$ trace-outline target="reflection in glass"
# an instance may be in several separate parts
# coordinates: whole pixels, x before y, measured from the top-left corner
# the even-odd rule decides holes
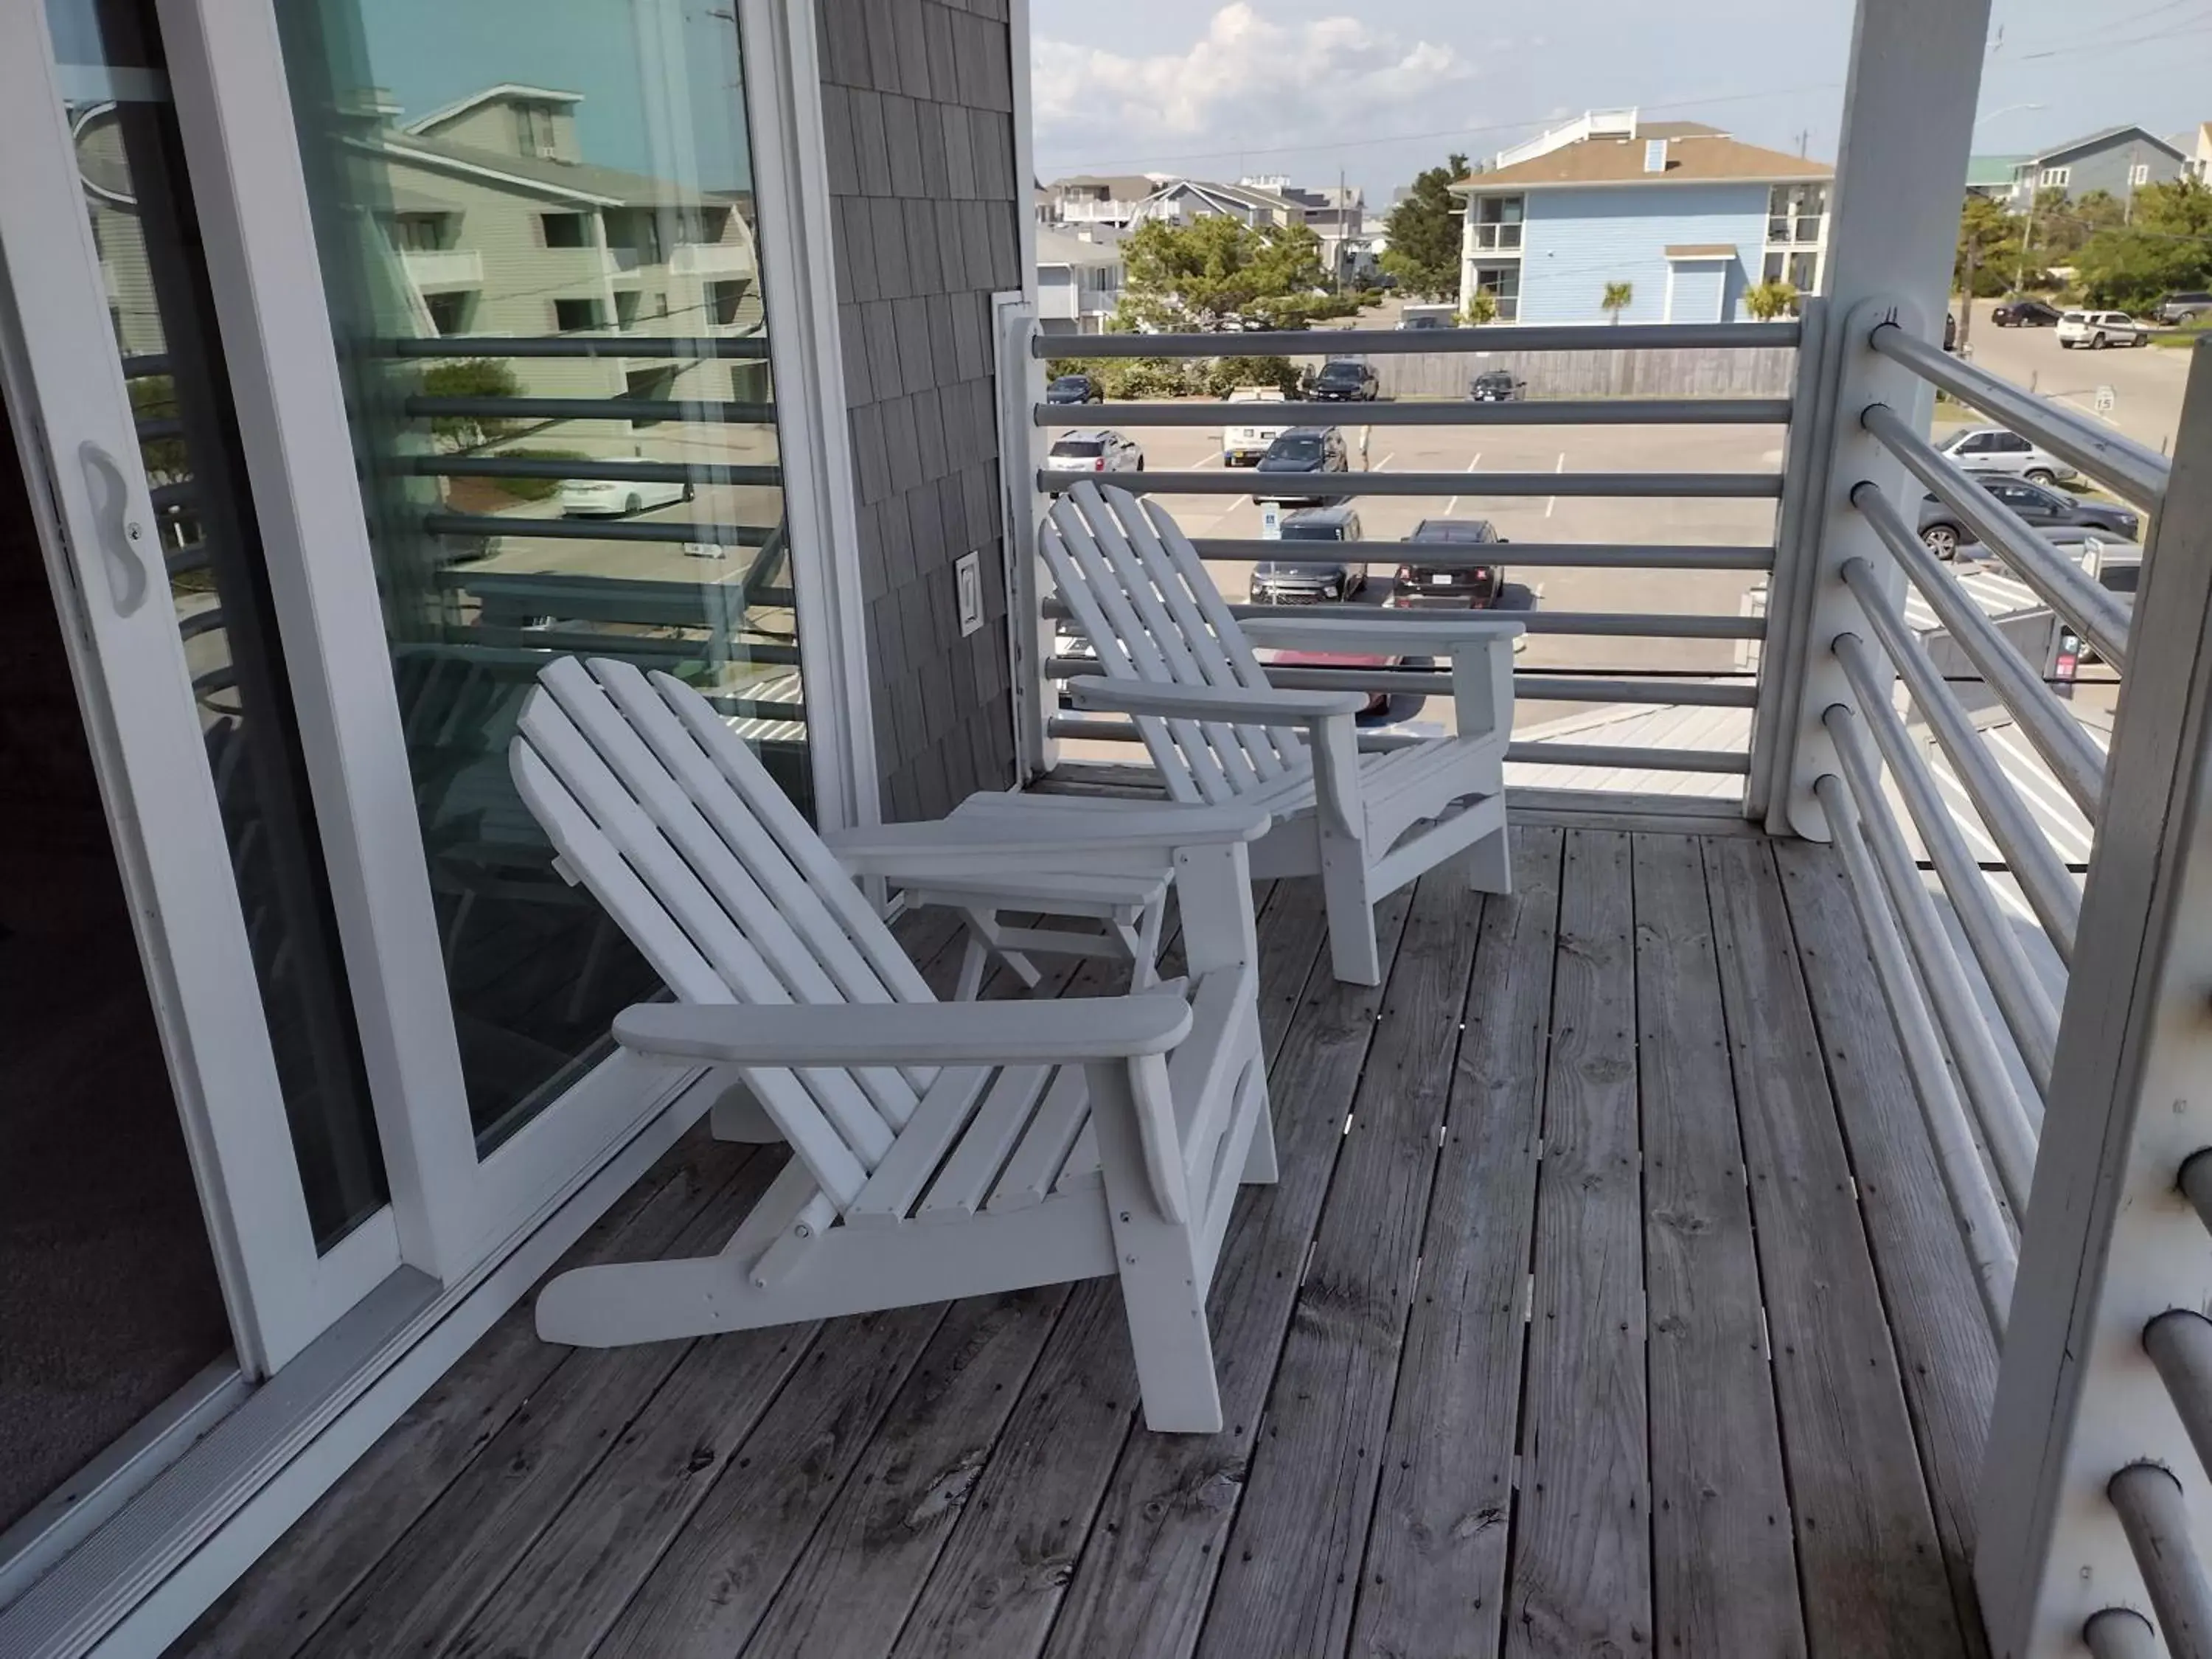
[[[313,1229],[325,1248],[385,1203],[387,1193],[279,638],[156,27],[152,0],[48,0],[47,13],[110,314],[133,410],[163,555]]]
[[[496,1144],[601,1053],[611,1014],[659,982],[586,897],[553,875],[550,849],[508,781],[504,750],[535,672],[556,651],[615,655],[672,673],[708,693],[806,805],[806,744],[736,24],[730,11],[665,0],[279,0],[325,288],[347,371],[354,435],[474,1122],[482,1147]]]

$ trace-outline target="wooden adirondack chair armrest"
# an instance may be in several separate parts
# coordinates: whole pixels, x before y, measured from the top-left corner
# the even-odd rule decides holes
[[[1374,611],[1352,617],[1246,617],[1240,625],[1253,644],[1275,648],[1380,655],[1421,655],[1449,657],[1474,649],[1487,649],[1526,633],[1525,623],[1516,618],[1489,614]]]
[[[1124,855],[1150,867],[1168,868],[1176,849],[1253,841],[1265,833],[1271,820],[1266,810],[1231,804],[1216,806],[1145,805],[1135,810],[1085,814],[1055,814],[1048,820],[1024,806],[1021,796],[972,797],[946,819],[921,823],[870,826],[824,836],[841,863],[855,875],[877,875],[901,882],[981,876],[1011,867],[1030,872],[1111,866]]]
[[[612,1035],[623,1047],[651,1058],[769,1067],[918,1065],[1060,1064],[1141,1058],[1172,1051],[1192,1029],[1189,1004],[1179,991],[1162,988],[1132,996],[1062,1000],[783,1006],[653,1003],[632,1006],[615,1017]]]
[[[1203,720],[1243,725],[1311,726],[1333,718],[1352,719],[1369,701],[1364,693],[1192,686],[1084,678],[1067,681],[1068,692],[1079,708],[1170,718]]]

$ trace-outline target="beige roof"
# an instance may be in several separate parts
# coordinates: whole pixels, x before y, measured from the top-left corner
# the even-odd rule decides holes
[[[1486,191],[1501,187],[1732,180],[1769,181],[1826,179],[1832,176],[1833,167],[1825,163],[1745,143],[1731,136],[1694,123],[1643,123],[1633,138],[1602,135],[1577,142],[1512,166],[1463,178],[1455,188]],[[1644,171],[1645,141],[1661,138],[1669,140],[1667,170],[1662,175]]]

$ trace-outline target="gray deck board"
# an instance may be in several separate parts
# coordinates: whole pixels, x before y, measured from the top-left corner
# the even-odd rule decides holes
[[[1416,1272],[1484,900],[1449,864],[1420,878],[1395,962],[1271,1394],[1263,1428],[1224,1554],[1200,1656],[1226,1659],[1256,1651],[1288,1658],[1341,1653],[1350,1628]]]
[[[1735,1084],[1769,1308],[1770,1330],[1811,1652],[1819,1659],[1869,1659],[1961,1653],[1962,1640],[1905,1407],[1897,1361],[1772,854],[1759,841],[1712,841],[1705,845],[1723,985],[1729,1007]]]
[[[1553,1008],[1553,1042],[1545,1092],[1526,1389],[1522,1417],[1520,1492],[1505,1635],[1507,1655],[1649,1655],[1651,1647],[1650,1516],[1630,836],[1623,834],[1571,830],[1565,837]]]
[[[1389,981],[1379,990],[1335,985],[1314,883],[1262,888],[1261,1011],[1284,1180],[1240,1199],[1209,1306],[1230,1427],[1216,1437],[1153,1437],[1140,1427],[1118,1290],[1111,1280],[650,1348],[581,1353],[537,1343],[526,1304],[501,1322],[173,1652],[293,1659],[298,1653],[896,1659],[1488,1659],[1514,1654],[1979,1655],[1963,1544],[1994,1358],[1832,855],[1657,823],[1516,827],[1513,896],[1475,896],[1438,872],[1380,913]],[[696,1132],[588,1233],[564,1264],[714,1248],[783,1155],[714,1145]],[[946,917],[902,921],[939,983],[958,961]],[[1111,970],[1058,971],[1048,987],[1077,995],[1113,988]]]
[[[1765,1353],[1759,1280],[1703,860],[1698,842],[1684,836],[1638,836],[1634,849],[1637,1001],[1644,1159],[1644,1229],[1649,1324],[1655,1634],[1661,1653],[1802,1656],[1805,1644],[1772,1382]]]
[[[1431,1652],[1488,1659],[1498,1650],[1504,1612],[1535,1180],[1556,942],[1562,836],[1556,829],[1522,830],[1514,836],[1514,896],[1488,902],[1476,951],[1420,1271],[1390,1428],[1382,1448],[1381,1484],[1350,1650],[1375,1659]]]
[[[1856,921],[1840,861],[1832,850],[1804,843],[1775,847],[1805,978],[1853,1158],[1862,1208],[1884,1292],[1943,1553],[1970,1652],[1984,1651],[1970,1563],[1974,1509],[1997,1364],[1997,1343],[1981,1310],[1973,1270],[1962,1243]]]

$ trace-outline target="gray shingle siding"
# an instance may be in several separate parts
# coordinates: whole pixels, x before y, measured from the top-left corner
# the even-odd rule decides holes
[[[1005,787],[1015,781],[998,445],[994,422],[989,295],[1020,285],[1010,32],[1005,0],[823,0],[819,9],[825,143],[834,216],[838,311],[858,495],[860,569],[883,810],[894,821],[937,816],[976,789]],[[979,633],[958,634],[954,562],[970,549],[981,554],[986,621]]]

